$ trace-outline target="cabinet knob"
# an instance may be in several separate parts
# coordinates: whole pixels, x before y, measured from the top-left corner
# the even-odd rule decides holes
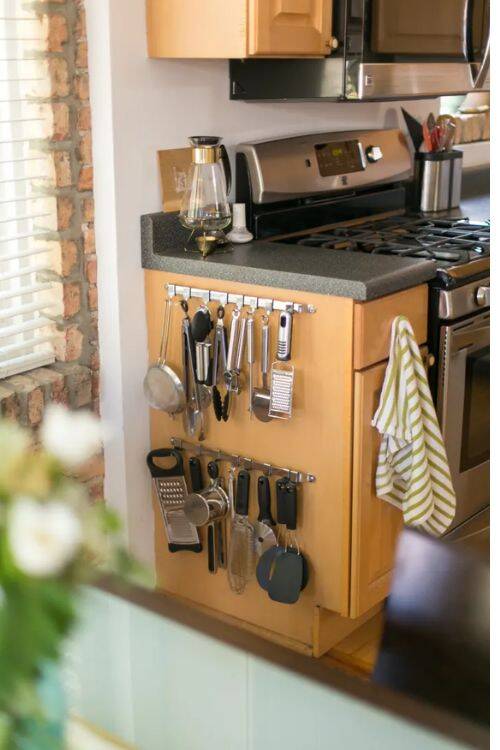
[[[490,306],[490,286],[479,286],[476,292],[476,301],[477,305],[481,307]]]
[[[428,353],[423,359],[424,368],[429,369],[434,366],[434,365],[436,361],[435,357],[432,353]]]
[[[339,40],[335,37],[333,36],[329,38],[330,39],[326,42],[326,46],[330,49],[333,50],[337,50],[339,46]]]

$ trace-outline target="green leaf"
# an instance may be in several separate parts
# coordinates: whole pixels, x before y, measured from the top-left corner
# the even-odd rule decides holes
[[[33,580],[26,578],[22,581],[11,582],[4,586],[4,601],[0,611],[0,673],[3,677],[0,681],[0,710],[7,710],[15,713],[21,708],[18,700],[20,688],[25,682],[29,683],[36,679],[39,665],[42,661],[58,659],[63,638],[67,635],[75,620],[74,592],[59,581],[43,580]]]

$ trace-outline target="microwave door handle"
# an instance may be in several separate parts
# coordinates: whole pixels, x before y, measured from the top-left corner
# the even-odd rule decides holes
[[[474,89],[482,88],[486,79],[487,75],[489,71],[490,63],[490,32],[489,30],[488,37],[480,67],[474,82]]]
[[[465,0],[464,6],[463,27],[463,53],[466,60],[471,64],[474,62],[473,45],[472,38],[473,40],[473,0]],[[473,81],[473,85],[475,89],[482,88],[486,79],[490,66],[490,41],[491,29],[489,29],[488,36],[484,51],[483,57],[480,64],[479,69],[475,77],[472,71]]]

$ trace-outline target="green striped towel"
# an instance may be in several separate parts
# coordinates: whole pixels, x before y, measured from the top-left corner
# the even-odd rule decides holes
[[[402,509],[405,524],[420,527],[429,533],[438,536],[443,534],[451,523],[455,515],[456,501],[444,444],[430,392],[427,376],[411,324],[403,315],[393,321],[389,362],[386,371],[379,405],[372,422],[382,436],[376,474],[376,493],[378,497]]]

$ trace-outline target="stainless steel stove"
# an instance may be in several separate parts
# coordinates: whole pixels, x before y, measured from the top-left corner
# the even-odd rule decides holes
[[[490,292],[489,277],[490,229],[488,221],[478,223],[449,217],[416,215],[407,207],[412,195],[413,157],[400,130],[379,130],[313,134],[271,141],[243,144],[236,151],[236,200],[246,204],[249,222],[256,238],[309,247],[322,248],[326,252],[371,253],[436,260],[436,278],[430,283],[429,346],[435,360],[429,376],[446,445],[458,500],[458,510],[453,529],[489,505],[489,382]]]

